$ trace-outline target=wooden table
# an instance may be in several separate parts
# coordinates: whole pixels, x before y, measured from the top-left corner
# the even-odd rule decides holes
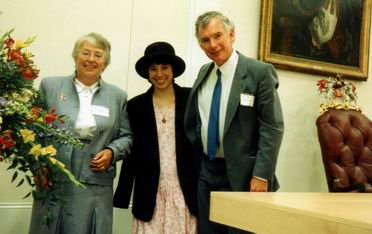
[[[299,234],[303,233],[328,234],[372,234],[372,194],[352,193],[262,193],[236,192],[212,192],[211,197],[211,201],[210,220],[244,230],[265,234],[277,233],[280,234]]]

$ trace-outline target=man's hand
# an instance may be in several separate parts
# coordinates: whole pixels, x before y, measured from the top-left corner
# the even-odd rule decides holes
[[[268,181],[254,177],[252,177],[250,184],[250,192],[267,192],[268,190]]]
[[[91,161],[90,164],[91,169],[96,172],[103,172],[107,170],[110,166],[112,162],[113,154],[111,150],[109,149],[103,149],[97,153]]]

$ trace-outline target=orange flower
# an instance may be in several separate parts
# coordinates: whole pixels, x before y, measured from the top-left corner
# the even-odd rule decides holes
[[[32,116],[36,119],[39,118],[41,110],[41,108],[36,106],[33,106],[31,110],[31,112]]]
[[[6,45],[6,48],[10,48],[14,45],[15,41],[11,38],[7,38],[9,39],[5,40],[4,44]]]
[[[11,131],[5,131],[3,135],[0,135],[0,144],[2,149],[9,149],[13,147],[14,145],[14,141],[11,135]]]
[[[24,58],[23,60],[22,53],[20,50],[10,50],[9,55],[9,59],[13,61],[15,61],[19,64],[23,64]]]
[[[22,72],[22,76],[27,80],[32,80],[36,78],[33,70],[31,67],[29,67],[25,68]]]
[[[36,117],[34,118],[38,118],[40,114],[41,110],[41,108],[37,106],[33,106],[31,110],[32,114]]]
[[[43,119],[41,118],[40,117],[40,112],[42,111],[40,107],[34,106],[33,106],[30,111],[30,114],[26,120],[27,125],[28,124],[32,124],[33,121],[38,121],[39,117],[42,123]]]
[[[59,116],[55,113],[56,111],[56,110],[54,107],[48,114],[47,112],[44,119],[46,123],[51,123],[55,121],[58,117]]]

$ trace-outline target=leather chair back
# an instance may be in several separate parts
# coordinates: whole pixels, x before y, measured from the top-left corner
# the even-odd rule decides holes
[[[364,115],[358,111],[350,110],[342,110],[330,109],[317,118],[316,122],[318,133],[318,137],[321,149],[323,162],[325,169],[329,191],[332,192],[345,192],[349,191],[364,192],[372,192],[371,186],[372,182],[372,122]]]

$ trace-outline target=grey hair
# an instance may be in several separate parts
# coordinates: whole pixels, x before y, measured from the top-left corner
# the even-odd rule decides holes
[[[197,19],[195,25],[195,35],[198,40],[199,40],[198,34],[199,30],[200,27],[204,27],[208,25],[212,19],[216,18],[217,19],[222,22],[226,31],[234,30],[235,28],[234,23],[227,17],[220,12],[216,11],[209,11],[200,15]]]
[[[105,63],[104,64],[106,68],[110,63],[111,57],[110,55],[111,47],[111,46],[110,42],[104,37],[100,34],[95,32],[92,32],[79,38],[76,42],[74,48],[72,52],[72,56],[76,62],[79,52],[80,52],[85,42],[88,42],[92,44],[98,48],[102,49],[104,52]]]

